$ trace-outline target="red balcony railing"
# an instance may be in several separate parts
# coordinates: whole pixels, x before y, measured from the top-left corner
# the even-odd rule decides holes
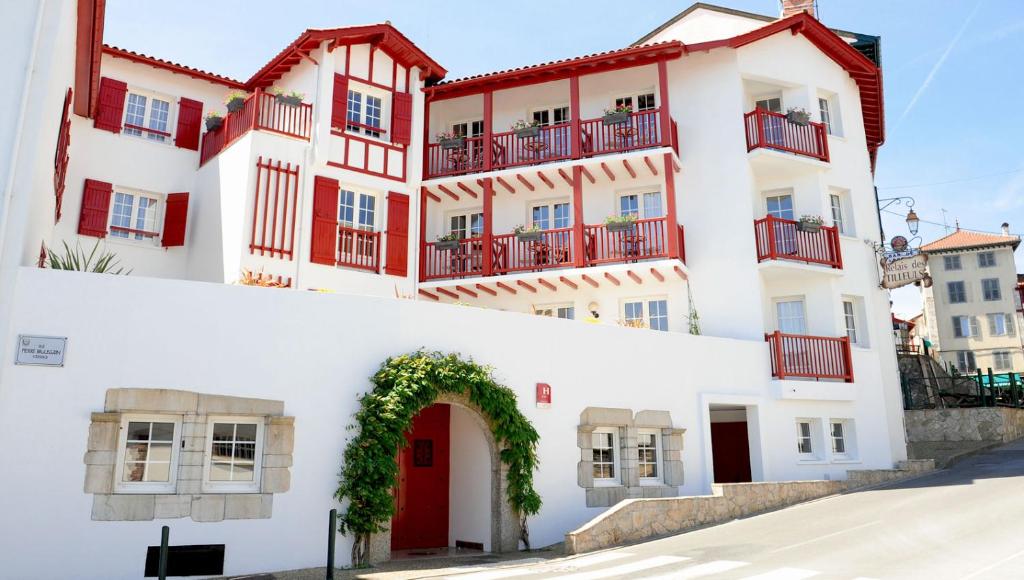
[[[204,164],[251,130],[260,130],[308,140],[311,134],[313,121],[311,104],[304,103],[294,106],[279,102],[275,96],[257,89],[253,94],[246,98],[242,109],[228,114],[224,119],[222,126],[215,131],[208,131],[204,134],[200,151],[200,165]]]
[[[803,125],[789,122],[785,114],[771,112],[761,109],[756,109],[744,115],[748,152],[760,147],[811,157],[827,162],[829,158],[827,132],[823,124],[813,122]]]
[[[580,144],[575,146],[571,123],[563,123],[539,128],[537,135],[520,137],[513,131],[492,134],[490,148],[486,147],[482,137],[466,138],[458,148],[445,148],[439,143],[427,144],[426,177],[430,178],[465,174],[483,171],[488,168],[486,155],[490,155],[490,169],[502,169],[664,146],[671,146],[678,153],[678,140],[676,124],[672,121],[670,135],[666,137],[661,130],[660,109],[632,112],[624,123],[605,125],[603,117],[580,120]]]
[[[772,376],[779,379],[796,378],[832,379],[853,382],[852,356],[849,337],[839,338],[785,334],[779,331],[764,335],[770,350]]]
[[[666,218],[639,219],[632,229],[616,231],[610,230],[607,225],[584,225],[584,235],[585,261],[587,265],[593,265],[622,262],[629,262],[645,259],[663,258],[668,256],[666,232]]]
[[[758,262],[769,260],[788,260],[829,266],[841,270],[843,266],[837,227],[821,226],[817,232],[803,231],[798,221],[781,219],[771,215],[754,222]]]
[[[498,234],[493,237],[491,275],[574,267],[577,263],[574,245],[577,233],[574,227],[544,230],[538,239],[522,239],[513,234]],[[606,225],[584,225],[584,266],[594,266],[603,264],[631,262],[668,257],[668,243],[665,218],[638,220],[633,230],[609,231]],[[448,244],[435,242],[426,243],[423,249],[422,280],[430,280],[484,276],[483,238],[475,237]],[[680,259],[685,260],[682,226],[678,226],[676,233],[679,243]]]
[[[541,232],[540,239],[532,240],[518,238],[515,234],[496,235],[493,239],[493,258],[494,262],[493,273],[498,274],[540,270],[561,267],[570,267],[574,265],[573,228],[560,228]]]
[[[362,230],[339,225],[338,251],[337,264],[341,266],[367,270],[375,272],[379,272],[381,236],[380,232]]]

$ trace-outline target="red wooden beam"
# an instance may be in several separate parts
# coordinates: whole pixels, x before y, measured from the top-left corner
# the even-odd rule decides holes
[[[458,299],[459,295],[447,289],[438,287],[436,289],[438,293],[443,294],[453,299]]]
[[[558,171],[559,175],[562,177],[569,187],[573,187],[573,181],[571,177],[567,174],[563,168],[559,168]]]
[[[482,284],[478,283],[477,282],[476,287],[477,289],[484,292],[489,294],[492,296],[496,296],[497,292],[494,290]]]
[[[601,162],[601,166],[605,173],[611,181],[615,181],[615,175],[607,165],[605,162]]]
[[[642,284],[643,280],[636,273],[631,270],[627,270],[627,274],[632,280],[638,284]]]
[[[457,201],[460,199],[458,195],[442,184],[438,184],[438,188],[454,200]]]
[[[664,281],[664,277],[657,269],[652,267],[650,270],[653,277],[657,279],[660,283]]]
[[[587,178],[592,184],[596,182],[594,177],[586,167],[582,166],[579,167],[581,171]]]
[[[470,196],[475,199],[479,196],[477,193],[462,182],[458,182],[459,188],[466,192]]]
[[[648,156],[644,156],[644,160],[646,164],[654,176],[658,176],[658,170],[654,164]]]
[[[419,289],[419,294],[430,299],[434,301],[439,301],[439,297],[437,295],[427,291],[423,289]]]
[[[513,288],[504,283],[499,281],[495,283],[497,287],[502,289],[505,290],[513,295],[517,293],[516,289]]]
[[[456,288],[458,291],[466,294],[474,298],[478,298],[478,294],[474,291],[460,285],[457,285]]]
[[[440,202],[441,198],[435,194],[429,191],[429,189],[425,188],[424,189],[424,190],[427,196],[431,199],[436,202]]]
[[[599,287],[599,283],[595,280],[585,274],[581,275],[582,280],[586,282],[592,286],[596,288]]]
[[[555,285],[548,281],[542,278],[538,278],[538,283],[552,291],[557,291],[557,287]]]
[[[615,286],[619,286],[620,285],[620,281],[614,276],[610,273],[609,272],[605,272],[604,274],[605,278],[612,282]]]
[[[636,173],[627,159],[623,159],[622,162],[627,171],[630,175],[631,177],[636,178]]]
[[[561,282],[570,288],[574,290],[578,289],[578,285],[564,276],[560,276],[559,279]]]
[[[497,182],[503,186],[511,194],[515,194],[515,190],[503,177],[499,176],[495,178]]]
[[[521,174],[517,174],[516,176],[519,181],[528,188],[529,191],[535,191],[535,187]]]
[[[677,265],[673,267],[675,272],[681,279],[686,280],[687,276],[680,266]]]
[[[522,280],[517,280],[517,284],[522,287],[527,289],[528,290],[532,293],[536,293],[537,291],[535,287]]]
[[[538,176],[550,189],[554,189],[554,183],[541,171],[537,171]]]

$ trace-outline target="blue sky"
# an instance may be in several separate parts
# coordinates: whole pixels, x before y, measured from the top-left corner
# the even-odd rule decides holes
[[[1024,233],[1024,74],[1024,1],[1010,0],[819,0],[820,19],[828,26],[881,36],[888,140],[881,150],[876,178],[881,197],[913,196],[920,219],[986,231],[998,231],[1001,222],[1009,222],[1013,232]],[[108,43],[241,79],[247,78],[307,27],[319,28],[389,21],[449,70],[449,78],[569,57],[626,46],[691,4],[691,0],[643,2],[644,10],[608,0],[521,0],[505,3],[476,0],[379,0],[367,2],[317,0],[261,1],[220,0],[216,1],[178,0],[172,4],[126,0],[109,0],[104,40]],[[718,0],[720,5],[770,15],[778,13],[778,0]],[[908,314],[918,307],[917,291],[908,288],[894,295],[896,311]],[[888,235],[907,233],[902,216],[884,214]],[[924,223],[920,231],[925,242],[945,235],[943,226]],[[1019,269],[1024,269],[1024,254],[1018,251]]]

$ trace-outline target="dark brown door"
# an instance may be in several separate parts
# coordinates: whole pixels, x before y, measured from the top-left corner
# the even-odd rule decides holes
[[[749,442],[746,422],[717,422],[711,424],[712,451],[713,459],[714,483],[728,483],[751,482],[751,476]]]
[[[399,454],[399,483],[395,499],[396,511],[392,527],[392,550],[447,547],[448,543],[449,497],[450,406],[439,403],[423,409],[413,421],[412,427],[406,436],[408,444]]]

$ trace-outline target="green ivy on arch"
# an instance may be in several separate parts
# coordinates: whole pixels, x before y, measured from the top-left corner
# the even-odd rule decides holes
[[[520,518],[522,542],[529,548],[526,518],[539,512],[543,501],[533,487],[533,473],[538,464],[536,449],[540,436],[517,407],[516,395],[512,390],[497,383],[492,375],[492,369],[461,358],[458,354],[418,351],[386,359],[372,379],[374,389],[360,398],[360,408],[355,415],[355,425],[348,427],[359,431],[345,448],[339,484],[335,497],[340,501],[348,500],[347,510],[339,518],[340,532],[354,534],[352,564],[366,564],[370,534],[382,532],[393,516],[394,507],[392,491],[397,482],[398,472],[395,451],[406,444],[406,434],[419,411],[435,402],[439,394],[448,393],[465,396],[482,411],[500,450],[500,460],[507,465],[507,501]]]

